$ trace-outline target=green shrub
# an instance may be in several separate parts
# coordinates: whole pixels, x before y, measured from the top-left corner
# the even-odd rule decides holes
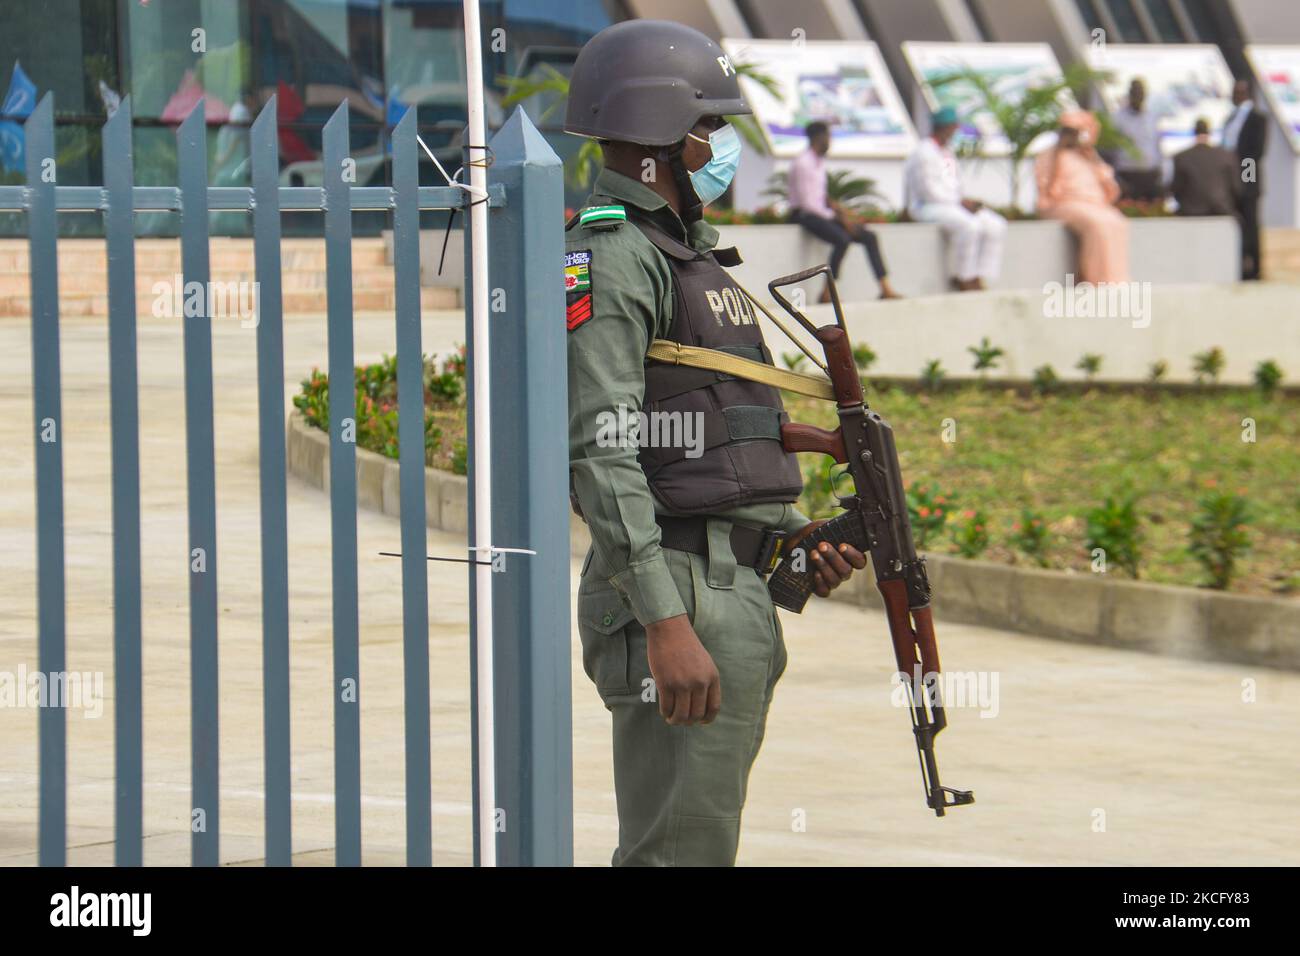
[[[782,353],[782,360],[790,371],[798,371],[805,361],[806,356],[799,352],[790,353]]]
[[[938,359],[930,359],[920,372],[920,381],[928,391],[938,391],[942,386],[946,373]]]
[[[1274,360],[1266,360],[1259,363],[1254,370],[1254,382],[1258,389],[1266,396],[1273,396],[1284,376],[1280,368]]]
[[[328,377],[317,369],[313,369],[308,379],[302,381],[300,394],[293,396],[292,403],[304,416],[308,423],[323,430],[329,431]]]
[[[358,385],[356,400],[356,444],[360,447],[394,458],[398,456],[398,416],[395,404],[378,403]],[[426,416],[426,429],[429,423]]]
[[[989,542],[987,518],[981,510],[968,510],[963,513],[964,521],[955,527],[952,537],[960,555],[966,558],[976,558],[987,549]]]
[[[1005,354],[1003,349],[992,345],[989,339],[986,335],[977,346],[968,347],[967,351],[971,353],[974,358],[973,368],[983,376],[988,370],[997,368],[999,359]]]
[[[1112,564],[1127,572],[1134,579],[1138,578],[1138,573],[1141,547],[1141,534],[1135,499],[1131,496],[1118,499],[1108,496],[1101,507],[1090,510],[1086,515],[1086,547],[1090,554],[1096,549],[1102,549],[1107,566]]]
[[[426,357],[424,371],[425,401],[452,405],[458,403],[465,393],[465,346],[459,345],[455,353],[443,361],[441,371],[436,371],[432,360]]]
[[[868,345],[864,343],[860,343],[852,348],[852,353],[854,361],[859,373],[865,374],[876,361],[878,357],[877,353]]]
[[[1149,367],[1148,380],[1152,385],[1160,384],[1165,377],[1168,371],[1168,363],[1164,360],[1158,360],[1151,363]]]
[[[358,395],[364,395],[376,401],[390,401],[395,404],[396,400],[397,380],[396,368],[397,364],[396,356],[384,355],[380,362],[364,366],[358,366],[355,371],[355,378]]]
[[[1009,540],[1012,546],[1032,559],[1041,567],[1048,567],[1047,552],[1050,535],[1046,521],[1041,515],[1027,507],[1022,509],[1020,519],[1012,524],[1012,533]]]
[[[1221,347],[1216,346],[1203,352],[1194,354],[1193,359],[1193,370],[1196,383],[1201,384],[1208,382],[1216,385],[1226,362]]]
[[[397,385],[397,361],[395,356],[384,355],[380,362],[355,367],[356,446],[393,458],[399,455]],[[444,361],[439,372],[432,356],[423,357],[424,409],[424,456],[426,464],[433,463],[442,446],[443,430],[435,421],[434,409],[458,405],[465,392],[465,362],[463,346],[457,353]],[[326,431],[330,429],[328,375],[314,368],[311,375],[301,383],[301,391],[291,400],[309,424]]]
[[[463,440],[458,440],[453,443],[452,458],[452,470],[455,475],[463,475],[467,474],[468,461],[468,454],[467,443]]]
[[[1049,363],[1036,368],[1033,372],[1033,389],[1041,395],[1045,395],[1056,391],[1059,385],[1059,379],[1053,367]]]
[[[942,530],[955,503],[951,495],[944,494],[936,485],[922,486],[914,482],[906,490],[906,498],[915,546],[919,549],[924,548],[932,536]]]
[[[1240,495],[1223,491],[1212,491],[1201,499],[1189,533],[1189,550],[1209,575],[1209,586],[1222,591],[1228,587],[1233,577],[1238,559],[1248,553],[1250,546],[1249,536],[1243,527],[1250,521],[1246,500]]]
[[[1086,381],[1091,382],[1099,371],[1103,361],[1103,356],[1093,353],[1085,353],[1076,364],[1075,367],[1084,373]]]

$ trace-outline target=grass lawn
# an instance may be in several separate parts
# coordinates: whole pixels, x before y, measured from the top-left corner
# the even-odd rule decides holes
[[[867,390],[868,403],[894,427],[905,483],[935,484],[955,502],[957,524],[966,510],[979,509],[987,516],[991,541],[983,559],[1031,564],[1009,545],[1010,530],[1025,506],[1040,512],[1050,527],[1049,567],[1088,571],[1091,559],[1084,546],[1085,513],[1111,494],[1136,493],[1143,537],[1139,575],[1143,580],[1182,585],[1203,585],[1207,574],[1187,550],[1188,530],[1201,498],[1211,487],[1243,494],[1252,515],[1247,529],[1253,549],[1240,563],[1230,591],[1263,595],[1300,595],[1300,397],[1280,394],[1268,400],[1255,391],[1206,389],[1203,393],[1105,390],[1033,396],[1002,388],[965,385],[928,393],[897,386]],[[837,509],[819,489],[826,487],[815,456],[801,455],[808,484],[803,502],[808,514],[824,515]],[[831,404],[786,395],[791,419],[832,428],[836,420]],[[928,552],[955,552],[952,522],[927,544]],[[1255,419],[1255,442],[1242,441],[1244,418]],[[945,419],[953,419],[956,441],[944,442]]]
[[[1240,493],[1248,504],[1250,550],[1239,563],[1230,591],[1300,597],[1300,395],[1280,393],[1268,399],[1253,389],[1101,389],[1065,391],[1043,396],[992,385],[952,385],[931,394],[910,383],[867,387],[868,402],[894,426],[905,483],[934,486],[948,499],[949,524],[931,537],[923,550],[956,553],[953,533],[967,522],[966,512],[983,512],[990,541],[981,558],[1003,562],[1034,563],[1011,545],[1012,527],[1026,507],[1040,514],[1050,530],[1045,566],[1088,571],[1092,560],[1085,546],[1086,513],[1109,496],[1136,495],[1142,536],[1138,575],[1147,581],[1202,586],[1209,576],[1188,550],[1188,529],[1209,489]],[[430,466],[465,473],[464,357],[456,354],[437,368],[431,359],[425,361],[426,461]],[[359,446],[397,457],[396,362],[387,356],[381,363],[356,368]],[[813,518],[838,511],[828,492],[830,459],[804,454],[805,491],[801,507]],[[318,428],[328,420],[328,381],[315,369],[293,402]],[[831,428],[837,423],[832,405],[786,394],[791,419]],[[1243,420],[1254,419],[1255,441],[1243,441]]]

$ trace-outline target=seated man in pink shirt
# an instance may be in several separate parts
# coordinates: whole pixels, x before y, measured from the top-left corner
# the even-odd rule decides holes
[[[788,172],[788,200],[790,207],[790,219],[817,237],[831,244],[832,248],[828,263],[833,277],[838,278],[840,266],[850,244],[856,242],[863,244],[880,288],[880,299],[901,299],[890,283],[876,235],[860,223],[855,223],[841,205],[827,200],[825,158],[830,146],[830,130],[826,123],[815,120],[805,128],[810,147],[794,160]],[[823,291],[819,302],[830,302],[829,287]]]

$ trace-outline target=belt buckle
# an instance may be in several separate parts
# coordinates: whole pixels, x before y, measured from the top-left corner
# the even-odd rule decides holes
[[[762,576],[772,573],[780,563],[783,545],[787,536],[785,532],[769,529],[765,529],[760,544],[758,556],[755,567]]]

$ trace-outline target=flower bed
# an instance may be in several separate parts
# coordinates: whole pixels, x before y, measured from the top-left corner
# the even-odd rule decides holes
[[[425,405],[424,440],[426,465],[460,474],[466,472],[465,353],[462,346],[458,352],[438,365],[432,356],[425,356],[423,362],[424,399]],[[398,458],[397,357],[385,355],[379,363],[355,367],[356,408],[356,442],[358,446],[392,458]],[[326,374],[314,368],[310,376],[301,383],[301,392],[293,398],[293,403],[310,425],[329,432],[329,382]]]
[[[1099,572],[1160,583],[1225,588],[1238,593],[1281,596],[1300,594],[1300,406],[1296,394],[1205,386],[1198,391],[1152,387],[1043,394],[976,384],[933,390],[914,384],[868,388],[868,401],[895,429],[917,546],[927,551],[1053,569]],[[801,505],[810,516],[826,516],[838,509],[829,491],[832,464],[804,456],[805,490]],[[833,428],[834,410],[824,403],[789,397],[786,404],[793,420]]]
[[[1136,387],[1037,392],[982,383],[947,388],[938,378],[930,383],[882,381],[868,388],[868,401],[888,419],[896,432],[917,547],[929,552],[1051,569],[1097,571],[1159,583],[1215,587],[1245,594],[1289,596],[1300,593],[1300,395],[1267,389]],[[433,468],[464,475],[466,452],[463,351],[437,366],[425,358],[426,463]],[[358,446],[397,458],[395,358],[357,368]],[[813,518],[838,510],[829,489],[834,463],[804,455],[805,489],[799,506]],[[328,380],[315,370],[293,402],[309,424],[328,430]],[[833,428],[832,406],[787,395],[791,419]],[[1243,440],[1242,420],[1253,420],[1249,441]]]

